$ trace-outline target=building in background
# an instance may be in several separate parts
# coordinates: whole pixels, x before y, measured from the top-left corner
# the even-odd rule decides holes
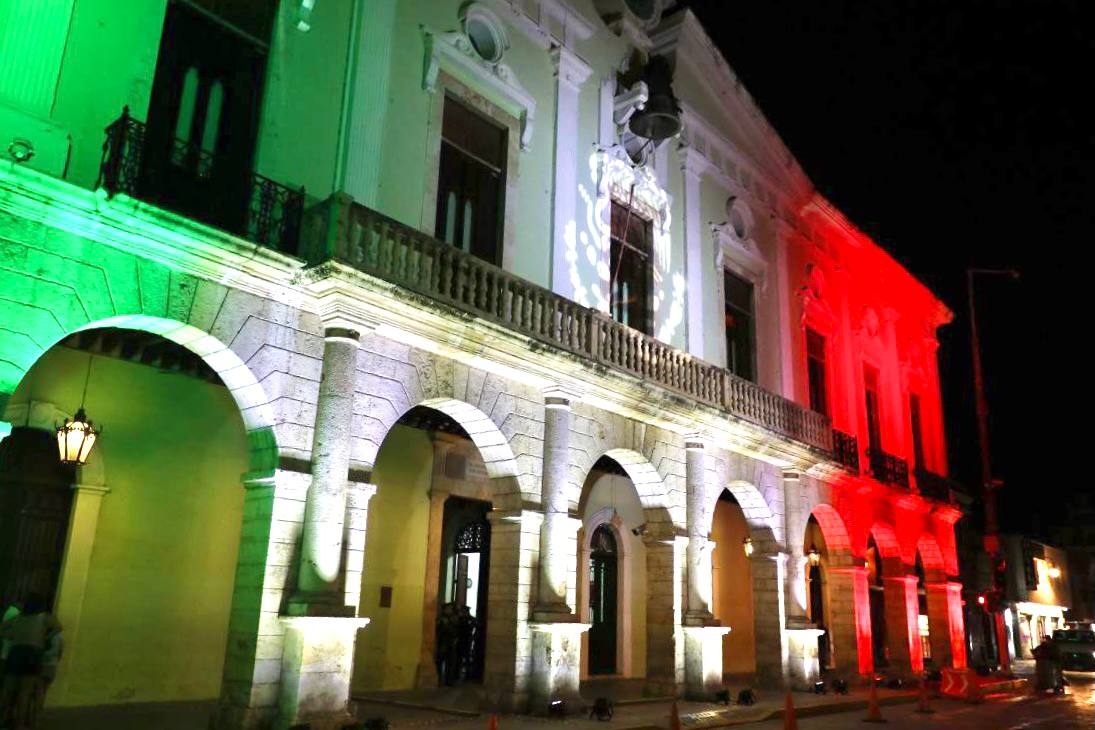
[[[8,597],[47,594],[67,631],[52,704],[217,702],[216,727],[259,728],[342,721],[349,694],[467,684],[486,706],[539,712],[608,676],[637,679],[652,693],[708,697],[731,675],[773,686],[809,687],[823,673],[847,678],[967,663],[954,523],[963,515],[947,476],[936,332],[952,318],[944,304],[817,193],[693,15],[671,3],[610,0],[299,2],[0,1],[0,412],[7,437],[0,445],[0,587]],[[82,414],[103,430],[85,465],[61,464],[54,455],[56,426]]]
[[[1014,658],[1032,659],[1032,650],[1052,636],[1054,631],[1065,627],[1067,620],[1071,619],[1071,604],[1069,565],[1066,551],[1025,537],[1010,535],[1002,539],[1008,566],[1005,591],[1006,601],[1005,612]]]

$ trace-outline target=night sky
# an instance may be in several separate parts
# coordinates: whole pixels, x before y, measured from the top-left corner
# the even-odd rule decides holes
[[[1095,116],[1082,108],[1095,103],[1095,34],[1076,1],[891,0],[877,1],[693,0],[690,4],[745,85],[818,189],[852,220],[934,290],[955,313],[955,321],[941,332],[941,362],[952,474],[978,492],[980,483],[965,281],[966,266],[1019,269],[1022,278],[978,277],[976,298],[989,403],[994,473],[1006,482],[1000,498],[1003,529],[1040,533],[1069,518],[1068,503],[1073,490],[1092,490],[1086,468],[1091,417],[1085,334],[1092,331],[1085,294],[1094,288],[1087,263],[1094,227]]]

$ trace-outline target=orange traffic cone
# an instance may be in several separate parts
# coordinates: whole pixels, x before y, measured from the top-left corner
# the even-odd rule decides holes
[[[498,730],[499,726],[499,719],[497,714],[492,713],[488,717],[487,730]]]
[[[785,700],[784,723],[784,730],[798,730],[797,718],[793,700],[792,693],[788,690]]]
[[[916,711],[917,713],[926,714],[934,713],[934,710],[928,706],[928,699],[929,699],[927,682],[922,680],[920,683],[920,689]]]
[[[678,707],[678,703],[675,699],[672,703],[671,711],[669,720],[670,730],[681,730],[681,724]]]
[[[872,678],[870,684],[867,715],[863,720],[864,722],[879,723],[883,723],[888,722],[881,715],[877,692],[877,686]]]

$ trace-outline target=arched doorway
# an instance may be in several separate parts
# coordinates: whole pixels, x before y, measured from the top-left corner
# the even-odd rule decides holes
[[[593,532],[590,548],[590,566],[589,597],[590,617],[588,670],[590,675],[617,674],[618,577],[618,548],[616,539],[612,531],[607,525],[601,524]]]
[[[738,501],[730,491],[723,489],[714,507],[710,536],[715,545],[712,557],[712,573],[713,613],[722,625],[731,626],[731,631],[723,636],[723,675],[730,679],[751,677],[756,671],[754,603],[751,553],[755,548],[744,513]]]
[[[811,622],[825,632],[818,637],[818,652],[819,666],[822,671],[833,668],[832,631],[829,586],[826,575],[830,560],[828,547],[822,529],[816,518],[812,514],[807,523],[803,548],[807,561],[807,613]]]
[[[869,596],[871,627],[871,643],[873,663],[876,670],[889,666],[889,656],[887,640],[883,559],[873,535],[868,538],[868,543],[865,556]]]
[[[494,485],[480,451],[459,420],[437,408],[421,405],[408,409],[390,428],[377,453],[372,478],[378,489],[370,503],[363,561],[361,612],[373,620],[358,636],[353,685],[356,692],[390,691],[482,683],[485,674],[491,582],[492,553],[498,546],[492,539],[489,516],[494,506]],[[474,707],[478,692],[468,693],[469,707]]]
[[[492,508],[489,502],[450,495],[445,503],[442,532],[442,560],[439,591],[440,614],[436,642],[442,652],[446,646],[455,651],[455,656],[443,658],[438,677],[448,686],[461,681],[481,682],[483,678],[488,601],[491,529],[487,516]]]
[[[582,521],[579,539],[576,600],[580,621],[591,624],[591,629],[583,634],[581,675],[584,682],[593,682],[608,677],[637,679],[646,676],[647,627],[646,550],[643,536],[647,533],[646,514],[635,481],[626,468],[612,456],[604,455],[593,464],[583,484],[578,506]],[[584,690],[594,694],[613,693],[621,687],[589,686]]]
[[[254,466],[244,420],[235,398],[218,375],[200,356],[172,341],[147,331],[101,326],[70,335],[44,353],[26,373],[2,416],[16,425],[0,447],[1,534],[12,539],[0,552],[4,592],[22,598],[32,591],[49,598],[64,627],[65,652],[47,701],[54,707],[113,703],[211,701],[220,694],[243,517],[242,475]],[[102,432],[88,467],[77,470],[60,466],[53,427],[82,405]]]

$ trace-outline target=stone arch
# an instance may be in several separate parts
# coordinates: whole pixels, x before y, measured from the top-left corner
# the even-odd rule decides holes
[[[941,549],[935,537],[928,533],[923,533],[918,540],[916,549],[919,554],[925,573],[926,579],[930,582],[938,582],[944,579],[946,574],[945,563]]]
[[[817,521],[822,531],[827,546],[830,551],[851,551],[851,540],[847,529],[841,516],[833,506],[826,504],[818,504],[811,510],[811,514]]]
[[[666,525],[672,527],[675,521],[672,507],[669,502],[668,491],[661,475],[649,460],[634,450],[623,448],[613,448],[605,452],[602,456],[609,457],[618,463],[632,482],[644,511],[647,523],[652,526]],[[586,477],[598,459],[594,459],[585,470]]]
[[[771,525],[773,514],[758,486],[744,480],[733,480],[720,487],[707,489],[704,519],[707,535],[711,532],[717,504],[723,491],[729,492],[737,502],[745,517],[756,551],[762,555],[774,554],[777,550],[777,542]]]
[[[278,461],[278,449],[273,410],[264,388],[250,368],[233,349],[214,336],[196,327],[173,319],[141,314],[131,314],[108,317],[88,322],[76,328],[73,332],[104,328],[118,328],[144,331],[167,339],[201,357],[219,376],[238,407],[248,435],[250,467],[248,476],[267,476],[273,473]],[[66,332],[45,345],[39,344],[40,350],[19,375],[16,386],[43,353],[72,333]]]
[[[356,419],[351,459],[361,468],[371,471],[385,438],[400,417],[415,406],[427,406],[449,415],[467,431],[480,451],[491,478],[510,479],[516,506],[538,505],[540,501],[543,413],[543,400],[540,392],[493,373],[476,369],[466,364],[404,346],[374,335],[363,338],[358,361],[357,398],[365,403]]]
[[[498,507],[502,509],[517,509],[521,507],[522,495],[519,480],[519,466],[506,438],[493,420],[475,406],[452,398],[430,398],[419,402],[418,406],[434,409],[450,417],[467,433],[483,460],[485,468],[494,485],[494,496],[499,500]]]
[[[900,545],[894,528],[888,524],[880,521],[874,523],[870,529],[868,535],[873,536],[880,553],[881,557],[885,559],[892,558],[900,560],[901,556]]]

